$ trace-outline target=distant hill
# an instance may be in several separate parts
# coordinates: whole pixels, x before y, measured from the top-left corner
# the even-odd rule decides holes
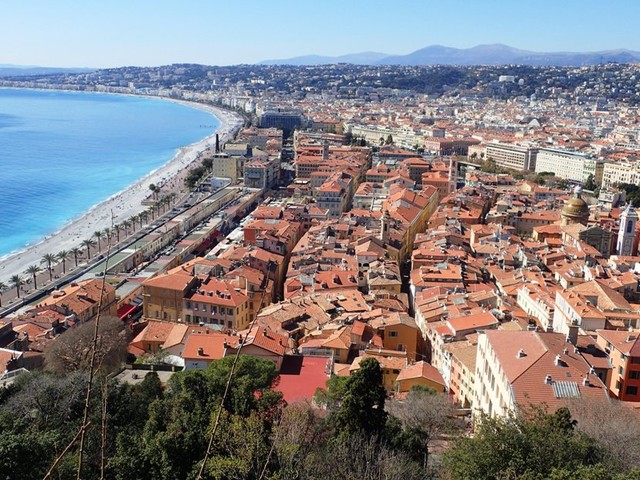
[[[593,52],[538,52],[522,50],[500,44],[490,44],[461,49],[437,45],[432,45],[405,55],[386,55],[375,52],[367,52],[336,57],[331,57],[312,55],[280,60],[270,60],[259,63],[263,64],[316,65],[338,63],[349,63],[365,65],[406,65],[404,66],[443,64],[448,65],[496,65],[515,64],[537,66],[579,66],[613,62],[622,63],[640,63],[640,52],[622,49]]]
[[[310,55],[295,57],[287,59],[283,59],[267,60],[259,62],[260,65],[293,65],[297,66],[306,65],[322,65],[342,63],[347,63],[359,65],[373,65],[384,59],[389,57],[389,54],[377,52],[360,52],[362,53],[349,54],[335,57],[329,56]]]
[[[22,65],[0,64],[0,77],[28,76],[52,74],[67,73],[84,73],[97,70],[96,69],[84,68],[68,68],[44,67],[28,65],[29,66]]]

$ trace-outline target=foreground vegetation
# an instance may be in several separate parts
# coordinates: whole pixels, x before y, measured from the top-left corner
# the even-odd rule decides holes
[[[413,480],[436,478],[459,479],[508,479],[605,480],[640,479],[640,434],[635,417],[628,417],[626,407],[589,405],[576,408],[578,422],[564,408],[552,415],[535,409],[513,420],[484,420],[473,437],[468,436],[462,424],[456,420],[447,396],[427,389],[413,389],[404,401],[387,400],[382,384],[382,373],[376,360],[365,360],[351,378],[332,378],[326,391],[319,391],[315,400],[326,408],[316,409],[307,404],[285,405],[280,394],[270,388],[276,372],[270,362],[246,356],[240,356],[221,411],[219,407],[233,363],[232,357],[213,363],[209,369],[176,373],[164,390],[156,373],[149,373],[139,385],[120,384],[99,371],[89,405],[89,425],[83,448],[82,479],[291,479]],[[43,479],[57,458],[61,458],[50,478],[77,478],[80,444],[72,441],[83,423],[87,376],[81,365],[75,372],[60,376],[45,372],[26,375],[0,394],[0,478]],[[602,429],[602,415],[609,415],[605,419],[607,427]],[[588,431],[590,427],[599,432],[597,438]],[[206,464],[202,461],[209,446]],[[71,444],[66,455],[59,455]]]

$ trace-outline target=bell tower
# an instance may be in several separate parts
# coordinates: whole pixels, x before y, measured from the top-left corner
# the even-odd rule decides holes
[[[617,253],[622,256],[631,256],[633,253],[635,234],[635,229],[639,218],[638,214],[630,203],[620,216],[620,228],[618,233],[617,246]]]

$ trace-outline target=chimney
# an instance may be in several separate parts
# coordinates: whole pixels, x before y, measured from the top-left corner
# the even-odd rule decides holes
[[[551,385],[552,383],[552,376],[550,375],[546,375],[545,378],[544,383],[548,385]]]
[[[572,324],[568,326],[569,331],[567,335],[567,341],[576,347],[577,343],[577,342],[579,326],[574,324]]]
[[[215,141],[215,153],[219,153],[220,151],[219,135],[216,132]]]
[[[555,358],[554,362],[556,366],[561,366],[562,364],[561,356],[558,353],[555,357]]]
[[[267,329],[265,328],[263,328],[263,336],[267,337],[268,336],[267,333]]]
[[[590,384],[589,375],[587,374],[583,380],[583,386],[587,387],[591,385]]]
[[[525,350],[521,348],[517,353],[516,358],[524,358],[526,355]]]
[[[203,347],[199,347],[198,350],[198,355],[200,356],[204,356],[204,349]]]

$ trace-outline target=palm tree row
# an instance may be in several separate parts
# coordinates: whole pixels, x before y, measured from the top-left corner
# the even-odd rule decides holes
[[[102,241],[106,239],[109,246],[114,235],[118,244],[120,240],[120,234],[124,233],[125,237],[134,233],[151,219],[155,219],[160,213],[165,213],[165,207],[172,205],[177,197],[177,193],[170,193],[157,201],[148,209],[113,227],[95,231],[91,237],[81,242],[81,246],[74,247],[69,250],[63,250],[56,254],[44,254],[40,261],[41,265],[46,264],[46,269],[49,274],[49,281],[53,281],[53,268],[58,263],[62,263],[62,273],[66,275],[66,262],[73,256],[75,269],[78,267],[80,255],[86,250],[86,258],[91,259],[91,249],[97,246],[99,253],[102,249]],[[37,275],[43,271],[39,265],[31,265],[23,272],[32,278],[35,290],[37,290]],[[20,288],[25,282],[24,278],[19,275],[13,275],[10,280],[11,286],[16,288],[16,295],[20,299]],[[9,287],[5,284],[0,282],[0,294]],[[0,296],[0,307],[2,306]]]

